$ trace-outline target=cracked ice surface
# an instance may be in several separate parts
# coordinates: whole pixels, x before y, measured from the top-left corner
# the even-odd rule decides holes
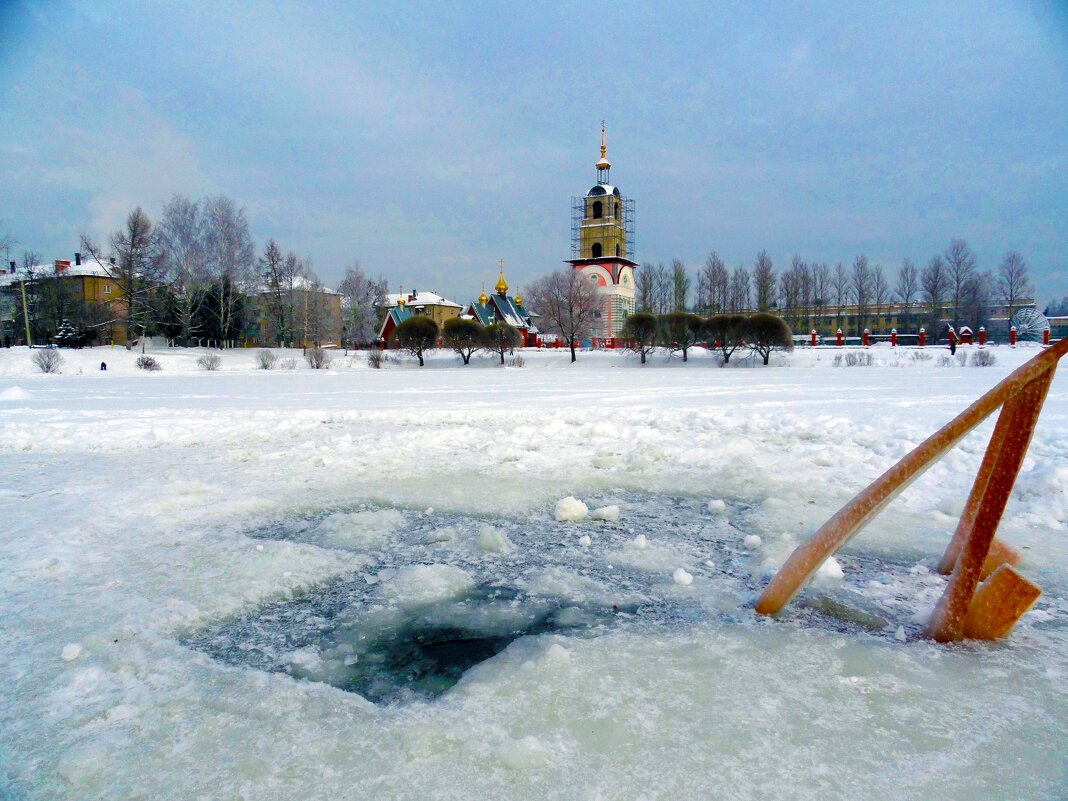
[[[162,374],[138,374],[124,350],[69,352],[62,376],[34,375],[25,349],[0,350],[0,509],[0,624],[5,684],[0,699],[0,796],[22,799],[145,798],[554,798],[1057,798],[1063,795],[1068,714],[1068,581],[1068,372],[1057,377],[1002,525],[1001,537],[1025,549],[1023,570],[1047,592],[1006,643],[937,647],[915,636],[944,581],[931,571],[951,533],[993,424],[987,423],[904,493],[839,556],[843,577],[827,576],[778,621],[755,619],[747,609],[764,576],[848,498],[1034,351],[998,349],[995,368],[944,368],[874,348],[875,367],[833,369],[828,352],[799,352],[769,369],[715,369],[705,360],[640,369],[622,355],[583,354],[575,368],[553,353],[524,355],[524,369],[366,369],[338,360],[330,371],[256,371],[252,353],[225,353],[221,372],[197,372],[193,353],[158,352]],[[290,673],[261,656],[231,663],[188,644],[211,633],[322,604],[356,582],[388,615],[502,581],[528,595],[586,605],[611,604],[624,592],[640,611],[593,632],[520,637],[435,698],[379,705],[314,678],[333,656],[311,637],[292,644]],[[595,509],[616,504],[620,521],[555,522],[554,505],[569,496]],[[886,620],[886,628],[857,625],[820,613],[820,594]],[[279,629],[252,626],[265,640],[245,639],[269,657]],[[427,524],[416,540],[407,526],[419,515]]]

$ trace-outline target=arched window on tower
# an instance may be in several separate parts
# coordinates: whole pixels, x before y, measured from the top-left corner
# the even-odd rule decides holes
[[[592,216],[594,219],[598,219],[602,218],[603,214],[603,206],[602,202],[598,200],[592,204]]]
[[[591,258],[602,258],[602,247],[601,243],[593,243],[591,250]]]
[[[615,246],[615,256],[620,258],[621,254],[621,248],[618,242]]]
[[[614,206],[614,215],[618,220],[619,216],[619,203],[615,201]]]

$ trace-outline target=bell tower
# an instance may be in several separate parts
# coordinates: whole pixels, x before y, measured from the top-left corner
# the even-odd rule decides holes
[[[595,163],[597,182],[584,197],[572,197],[572,258],[568,261],[594,282],[605,299],[605,307],[602,312],[602,331],[595,336],[609,338],[618,336],[626,318],[634,309],[634,289],[633,272],[637,265],[634,259],[634,201],[622,195],[619,188],[610,183],[611,164],[607,158],[605,125],[602,120],[600,159]]]

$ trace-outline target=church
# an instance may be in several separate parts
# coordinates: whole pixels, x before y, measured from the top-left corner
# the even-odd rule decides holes
[[[500,262],[500,276],[494,288],[495,294],[488,297],[484,290],[475,303],[469,305],[464,314],[485,326],[500,322],[504,322],[510,325],[520,333],[522,347],[539,346],[539,332],[530,314],[524,309],[522,298],[517,295],[512,299],[507,295],[509,287],[503,275],[503,258]]]
[[[619,336],[626,319],[635,309],[634,269],[639,265],[631,258],[634,254],[634,200],[626,197],[610,181],[610,164],[606,156],[605,129],[603,123],[600,159],[596,162],[597,182],[583,197],[572,197],[572,257],[568,262],[596,287],[604,302],[600,315],[600,323],[591,334],[595,339],[607,340],[610,347]]]

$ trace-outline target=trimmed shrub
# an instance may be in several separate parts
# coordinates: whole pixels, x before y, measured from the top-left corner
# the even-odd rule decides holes
[[[476,321],[471,319],[457,317],[446,320],[443,325],[443,336],[445,345],[461,356],[464,365],[468,365],[472,354],[483,347],[481,336],[483,327]]]
[[[505,365],[505,354],[521,343],[521,336],[518,330],[505,322],[499,322],[485,327],[481,333],[481,341],[486,348],[500,355],[500,364]]]
[[[155,358],[145,355],[140,355],[135,362],[136,367],[142,370],[153,372],[161,371],[161,366]]]
[[[705,321],[703,327],[703,334],[710,346],[718,348],[721,352],[723,357],[723,365],[728,364],[730,357],[743,342],[746,320],[744,316],[736,314],[719,314],[713,316]]]
[[[762,356],[764,365],[768,365],[770,354],[773,350],[791,351],[793,347],[793,341],[791,331],[783,319],[769,313],[761,312],[749,317],[742,328],[744,338],[751,349]]]
[[[390,341],[394,347],[407,351],[418,358],[420,367],[424,366],[424,353],[436,346],[439,332],[437,324],[430,318],[422,315],[416,315],[405,320],[398,325],[391,334]]]
[[[628,341],[627,348],[640,354],[642,364],[646,364],[646,357],[656,345],[659,336],[660,326],[655,316],[644,312],[636,312],[628,316],[621,331],[621,337]]]
[[[993,353],[987,350],[979,350],[973,354],[971,362],[974,367],[986,367],[995,365],[997,360]]]
[[[367,352],[367,362],[370,368],[381,369],[383,362],[383,354],[381,350],[374,349]]]
[[[278,358],[274,352],[269,350],[259,350],[256,357],[258,369],[269,370],[273,370],[278,360]]]

